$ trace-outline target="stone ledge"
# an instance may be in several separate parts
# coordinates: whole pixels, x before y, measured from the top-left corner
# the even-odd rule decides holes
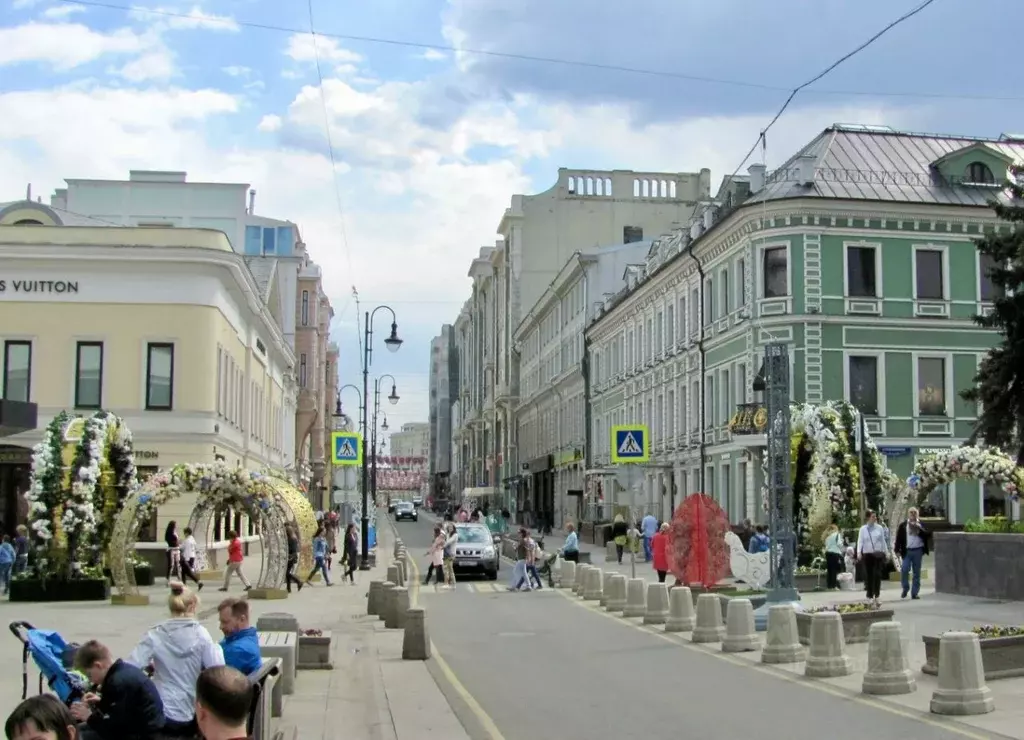
[[[983,666],[986,680],[994,680],[1024,676],[1024,635],[1018,636],[987,638],[979,638]],[[925,662],[921,668],[922,674],[938,676],[940,636],[922,636],[925,649]]]
[[[885,621],[892,621],[894,610],[879,609],[870,611],[842,613],[840,614],[843,624],[844,638],[846,645],[868,642],[870,628],[872,624]],[[812,613],[796,612],[797,629],[800,644],[809,646],[811,626]]]

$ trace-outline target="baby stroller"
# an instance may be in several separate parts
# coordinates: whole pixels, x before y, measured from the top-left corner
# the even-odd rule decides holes
[[[10,631],[23,643],[22,700],[27,699],[28,689],[28,662],[30,654],[40,672],[39,681],[39,694],[44,693],[44,678],[48,687],[62,702],[69,705],[82,698],[88,688],[87,681],[79,674],[72,671],[76,654],[79,646],[74,643],[68,643],[55,631],[35,629],[29,622],[16,621],[9,624]]]
[[[548,583],[549,587],[554,588],[554,571],[555,565],[560,556],[560,551],[557,551],[549,556],[542,552],[539,553],[539,558],[543,560],[543,564],[538,570],[538,574],[542,576],[547,576]]]

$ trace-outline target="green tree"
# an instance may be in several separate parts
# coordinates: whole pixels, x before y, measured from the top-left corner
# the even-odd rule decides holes
[[[976,242],[979,254],[990,259],[984,262],[993,287],[993,308],[989,314],[976,316],[974,321],[981,327],[1000,333],[1000,341],[985,356],[974,379],[974,387],[961,392],[961,396],[966,400],[980,404],[981,413],[968,444],[974,444],[979,436],[987,445],[996,446],[1008,451],[1016,450],[1017,465],[1024,465],[1024,167],[1012,167],[1011,172],[1012,180],[1007,186],[1008,199],[992,204],[996,214],[1010,229],[1001,227],[998,233],[989,233]]]

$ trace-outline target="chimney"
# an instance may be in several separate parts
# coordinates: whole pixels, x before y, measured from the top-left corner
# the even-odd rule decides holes
[[[27,186],[26,195],[26,201],[32,202],[32,190],[30,182]]]
[[[797,168],[797,181],[799,185],[809,186],[814,184],[815,174],[815,168],[817,159],[816,155],[804,153],[797,158],[796,164]]]
[[[248,211],[249,215],[254,215],[254,205],[256,193],[256,189],[249,189],[249,200]]]
[[[707,230],[711,228],[715,222],[715,218],[717,214],[717,205],[711,204],[706,207],[703,213],[703,222],[704,230]]]
[[[755,164],[748,167],[748,172],[750,179],[750,188],[751,194],[759,192],[765,187],[766,175],[766,165],[762,164]]]

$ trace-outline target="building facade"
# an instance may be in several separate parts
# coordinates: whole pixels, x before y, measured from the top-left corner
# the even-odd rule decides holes
[[[733,522],[764,517],[761,503],[763,430],[745,423],[750,405],[761,403],[752,388],[766,342],[782,342],[790,346],[792,399],[810,404],[845,398],[861,409],[869,430],[894,473],[908,476],[918,456],[962,443],[971,433],[977,408],[959,398],[996,336],[975,326],[972,316],[988,310],[994,291],[973,241],[986,231],[1001,228],[987,202],[1001,197],[1009,165],[1024,160],[1024,142],[1007,137],[991,140],[908,134],[877,127],[836,126],[829,128],[768,177],[762,164],[750,167],[749,179],[724,183],[715,202],[687,227],[657,241],[643,271],[587,330],[593,374],[591,410],[595,462],[609,464],[608,432],[613,425],[639,423],[651,428],[652,454],[638,503],[664,517],[670,513],[679,493],[703,491],[717,498]],[[970,479],[938,488],[924,505],[925,514],[958,522],[1002,510],[1005,497]]]
[[[441,327],[441,333],[431,341],[429,383],[429,434],[428,473],[430,477],[431,493],[436,498],[442,498],[442,489],[447,494],[451,471],[452,403],[457,396],[457,357],[454,346],[454,326],[446,324]]]
[[[410,422],[402,425],[401,430],[390,434],[390,455],[394,458],[416,458],[428,461],[430,454],[430,440],[431,428],[429,423],[423,422]]]
[[[208,230],[60,226],[52,209],[28,201],[0,209],[0,336],[3,363],[0,372],[4,397],[38,404],[39,428],[5,438],[0,457],[0,483],[6,523],[25,519],[23,494],[28,484],[32,447],[41,441],[44,428],[59,411],[87,414],[103,408],[122,417],[133,433],[140,477],[177,463],[221,461],[254,469],[294,466],[294,451],[286,442],[286,430],[294,426],[287,399],[294,396],[294,355],[279,327],[280,299],[273,289],[265,303],[255,279],[222,233]],[[184,499],[167,504],[142,536],[152,538],[168,520],[187,521],[194,501]],[[36,225],[4,225],[35,220]]]

